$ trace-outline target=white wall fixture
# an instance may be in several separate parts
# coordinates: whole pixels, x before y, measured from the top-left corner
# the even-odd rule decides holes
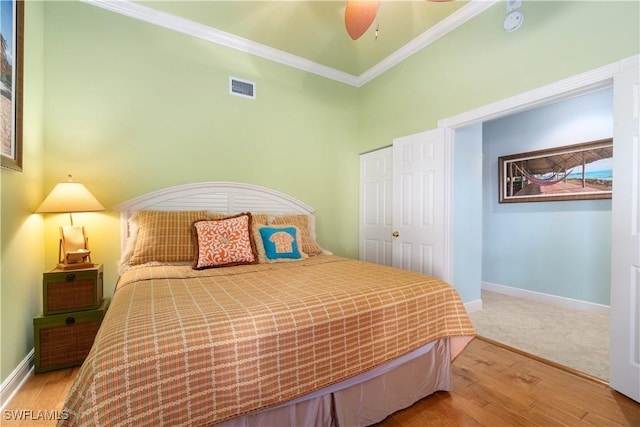
[[[505,31],[512,32],[518,29],[522,24],[524,20],[524,16],[523,13],[517,10],[522,6],[522,0],[507,0],[506,5],[506,17],[503,26]]]
[[[522,0],[507,0],[506,5],[506,13],[509,14],[515,10],[522,6]]]

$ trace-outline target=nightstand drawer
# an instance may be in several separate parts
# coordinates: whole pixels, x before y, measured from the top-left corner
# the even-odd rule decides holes
[[[98,308],[103,298],[103,269],[102,265],[98,265],[93,268],[74,270],[53,270],[43,274],[43,314],[47,315],[79,311],[82,310],[93,310]]]
[[[91,349],[97,332],[110,302],[110,298],[105,298],[97,310],[90,310],[46,316],[39,316],[34,318],[35,368],[36,373],[77,365],[81,365]]]

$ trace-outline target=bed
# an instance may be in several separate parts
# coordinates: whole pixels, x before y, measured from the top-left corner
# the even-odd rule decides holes
[[[370,425],[436,391],[451,389],[451,363],[476,334],[454,287],[430,276],[333,255],[316,241],[314,209],[304,203],[280,192],[249,184],[226,182],[206,182],[176,186],[150,193],[120,204],[122,243],[121,273],[111,302],[93,346],[72,387],[63,408],[68,417],[58,425],[209,426],[335,426]]]

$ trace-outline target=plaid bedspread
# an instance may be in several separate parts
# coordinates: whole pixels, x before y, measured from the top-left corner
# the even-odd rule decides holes
[[[70,418],[59,423],[63,426],[172,425],[209,425],[293,399],[363,372],[407,353],[435,339],[451,336],[474,335],[474,330],[456,291],[449,285],[437,279],[415,273],[334,256],[317,256],[298,262],[250,265],[197,271],[187,266],[162,266],[131,269],[122,276],[93,347],[78,375],[64,406]]]

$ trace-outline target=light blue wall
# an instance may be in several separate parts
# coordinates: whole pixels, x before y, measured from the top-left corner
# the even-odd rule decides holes
[[[613,98],[611,89],[606,89],[556,104],[485,123],[483,127],[483,212],[482,279],[485,282],[608,305],[609,299],[611,232],[611,200],[566,201],[498,204],[498,156],[513,154],[607,138],[613,135]]]
[[[454,265],[453,284],[465,302],[475,301],[480,299],[482,244],[482,212],[481,208],[483,195],[482,180],[482,123],[463,128],[456,131],[454,161],[454,186],[453,195],[454,199],[453,226],[454,230],[453,237]]]

